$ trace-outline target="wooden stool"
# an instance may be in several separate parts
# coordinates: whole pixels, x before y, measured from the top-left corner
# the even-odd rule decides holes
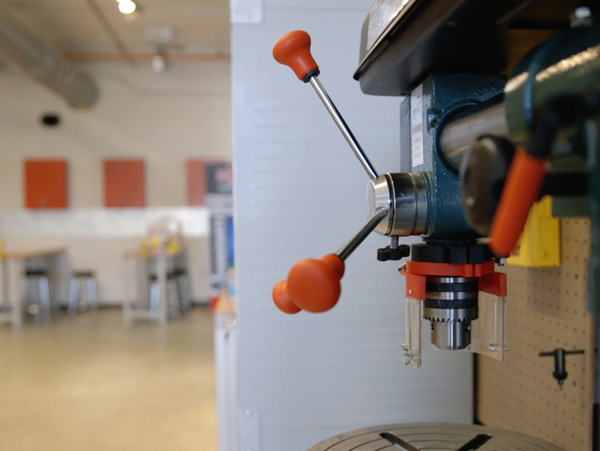
[[[44,322],[51,322],[52,317],[50,296],[49,291],[49,284],[46,270],[40,269],[31,269],[25,271],[25,296],[28,297],[32,282],[34,285],[34,291],[36,294],[37,305],[28,303],[27,308],[28,312],[34,315],[41,314],[36,318],[40,318]]]
[[[95,311],[98,309],[98,296],[96,279],[93,271],[73,271],[70,285],[68,303],[68,314],[71,315],[75,314],[78,310],[79,302],[81,299],[80,295],[81,293],[81,285],[84,284],[86,289],[86,300],[88,301],[90,310]]]
[[[186,269],[182,268],[176,268],[174,272],[175,277],[177,285],[179,303],[180,307],[183,311],[188,311],[191,307],[191,292],[190,288],[189,279]]]
[[[167,306],[169,317],[178,317],[180,313],[179,299],[176,274],[175,271],[169,271],[166,276]],[[149,274],[150,286],[150,310],[159,310],[160,295],[160,291],[157,274]]]

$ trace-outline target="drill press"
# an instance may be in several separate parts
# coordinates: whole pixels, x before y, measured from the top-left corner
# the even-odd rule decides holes
[[[278,282],[273,291],[274,304],[287,313],[327,311],[337,303],[346,258],[372,229],[392,238],[391,245],[378,251],[379,260],[399,260],[411,256],[399,269],[406,278],[407,316],[406,364],[421,366],[421,317],[430,321],[432,344],[443,350],[468,349],[503,361],[507,350],[504,328],[506,276],[495,271],[495,263],[502,264],[515,246],[532,203],[542,194],[588,198],[594,229],[598,227],[596,197],[589,194],[598,183],[596,127],[600,102],[600,28],[581,10],[551,39],[531,48],[528,55],[521,55],[510,79],[499,73],[506,66],[504,33],[509,25],[530,16],[519,1],[484,6],[481,2],[465,0],[458,2],[431,1],[391,2],[386,11],[376,1],[364,23],[361,62],[355,76],[366,94],[405,96],[401,104],[401,136],[411,137],[400,150],[403,163],[411,172],[378,174],[319,80],[320,69],[310,54],[310,37],[300,30],[286,34],[273,48],[274,59],[291,67],[299,79],[312,85],[369,177],[367,203],[370,221],[348,245],[320,259],[306,259],[293,266],[286,281]],[[398,245],[398,236],[421,235],[424,241],[409,248]],[[555,14],[562,18],[567,4],[555,5]],[[568,180],[588,180],[589,189],[580,183],[564,186]],[[590,277],[590,297],[596,301],[594,277]],[[595,274],[598,258],[592,258],[590,274]],[[535,26],[528,37],[537,37]]]

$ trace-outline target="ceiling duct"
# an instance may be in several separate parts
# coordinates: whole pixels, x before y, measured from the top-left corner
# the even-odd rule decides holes
[[[87,75],[77,72],[65,61],[56,55],[43,48],[28,37],[12,24],[0,16],[0,53],[17,64],[29,74],[40,82],[65,98],[69,105],[76,108],[88,108],[94,105],[98,97],[98,89],[95,82]]]

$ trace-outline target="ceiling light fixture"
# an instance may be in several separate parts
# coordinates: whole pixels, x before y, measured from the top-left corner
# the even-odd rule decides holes
[[[129,14],[133,13],[136,9],[137,7],[136,3],[130,0],[116,0],[118,1],[118,5],[119,11],[123,14]]]

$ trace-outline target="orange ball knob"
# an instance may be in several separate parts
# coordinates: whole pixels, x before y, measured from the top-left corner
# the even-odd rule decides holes
[[[333,254],[329,254],[319,259],[305,259],[298,262],[290,269],[287,281],[287,288],[290,296],[296,306],[304,310],[314,313],[324,312],[334,307],[338,301],[341,291],[340,281],[344,273],[344,261],[339,257]]]
[[[287,281],[283,280],[276,283],[272,291],[272,297],[274,302],[278,309],[285,313],[290,314],[295,314],[301,311],[299,307],[295,305],[290,296],[288,290],[287,285]]]
[[[300,80],[307,82],[310,76],[318,74],[318,65],[310,53],[311,38],[307,32],[300,30],[296,30],[286,34],[279,39],[273,48],[273,56],[276,61],[282,64],[289,66]]]

